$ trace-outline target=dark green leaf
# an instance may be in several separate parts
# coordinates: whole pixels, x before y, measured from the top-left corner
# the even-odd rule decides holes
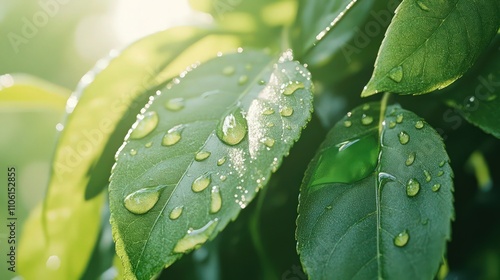
[[[447,103],[451,106],[455,108],[463,115],[465,119],[484,130],[484,131],[493,135],[498,138],[500,138],[500,83],[500,49],[495,49],[490,55],[478,74],[473,76],[473,80],[469,79],[463,81],[448,98]]]
[[[248,204],[269,179],[271,172],[276,170],[310,117],[312,97],[312,86],[307,69],[291,59],[291,52],[286,52],[279,60],[259,52],[243,52],[214,59],[196,68],[171,84],[144,109],[119,152],[111,179],[110,192],[111,219],[117,251],[123,260],[127,276],[148,279],[186,253],[212,238]]]
[[[390,106],[383,115],[384,119],[379,125],[380,103],[371,103],[357,108],[351,112],[334,127],[309,166],[301,191],[297,229],[298,250],[305,270],[312,279],[330,279],[332,275],[339,279],[431,279],[436,273],[445,250],[446,241],[450,236],[450,222],[453,216],[452,199],[452,172],[448,163],[448,157],[438,134],[416,115],[397,106]]]
[[[373,76],[363,91],[362,96],[368,96],[384,91],[402,94],[422,94],[446,87],[462,76],[474,63],[480,54],[488,45],[500,26],[500,2],[496,0],[481,0],[477,1],[461,0],[442,1],[420,0],[404,0],[398,8],[394,17],[386,33],[386,37],[381,45],[375,66]]]

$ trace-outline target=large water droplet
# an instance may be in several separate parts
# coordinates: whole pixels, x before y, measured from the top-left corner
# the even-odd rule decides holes
[[[368,115],[363,114],[361,120],[362,124],[365,125],[369,125],[373,123],[373,117]]]
[[[210,212],[211,213],[213,214],[216,213],[221,210],[222,204],[222,198],[219,187],[217,186],[213,186],[211,192]]]
[[[127,210],[135,214],[145,214],[155,206],[159,199],[161,192],[166,186],[160,185],[161,186],[143,188],[133,192],[125,197],[124,201],[124,205]]]
[[[172,210],[170,213],[169,217],[171,220],[175,220],[179,218],[181,215],[183,211],[183,206],[178,206],[173,209]]]
[[[416,153],[415,152],[411,152],[408,156],[407,160],[405,162],[406,165],[409,166],[413,164],[415,160],[416,156]]]
[[[50,270],[55,271],[59,269],[61,264],[61,262],[60,258],[56,255],[53,255],[49,257],[46,262],[46,268]]]
[[[195,160],[199,162],[206,160],[211,154],[211,152],[205,151],[202,151],[198,152],[195,156]]]
[[[403,70],[402,66],[398,66],[394,68],[389,72],[389,77],[394,81],[400,83],[403,78]]]
[[[239,108],[233,112],[224,117],[224,119],[219,122],[217,130],[217,135],[220,140],[226,144],[231,146],[239,144],[245,137],[247,133],[247,122]]]
[[[305,87],[303,83],[302,82],[298,82],[292,83],[294,82],[290,83],[289,83],[287,87],[283,90],[283,94],[287,96],[291,95],[296,91],[299,89],[303,89]]]
[[[243,75],[239,77],[238,82],[239,85],[243,85],[247,83],[249,78],[248,77],[247,75]]]
[[[420,0],[417,0],[417,4],[421,10],[425,11],[429,11],[430,10],[427,5]]]
[[[439,191],[440,187],[441,189],[441,184],[437,183],[432,186],[432,191],[435,192]]]
[[[275,142],[275,140],[271,138],[266,137],[262,139],[261,138],[261,143],[262,143],[266,146],[270,148],[274,146]]]
[[[165,104],[165,108],[169,110],[174,112],[182,110],[185,106],[185,102],[183,98],[175,98],[168,100]]]
[[[423,170],[426,182],[430,182],[432,180],[431,173],[430,175],[429,171],[425,170],[424,171]]]
[[[190,229],[184,237],[179,240],[173,250],[176,253],[186,253],[186,252],[197,248],[207,241],[214,231],[218,223],[218,218],[207,223],[206,225],[199,229],[193,230],[195,229]]]
[[[407,195],[411,197],[415,196],[419,193],[420,189],[420,183],[414,178],[413,178],[409,180],[408,181],[406,185],[406,191]]]
[[[396,117],[396,122],[399,124],[403,122],[404,116],[403,114],[398,114]]]
[[[231,66],[227,66],[225,67],[224,67],[222,71],[223,75],[230,76],[234,74],[236,70],[235,67]]]
[[[280,110],[280,112],[281,116],[286,117],[288,117],[292,115],[294,111],[293,108],[286,106],[284,107]]]
[[[226,157],[223,157],[217,160],[217,164],[218,166],[222,166],[226,161]]]
[[[193,181],[192,186],[192,190],[195,192],[200,192],[204,190],[210,185],[211,181],[211,175],[207,173],[205,173]]]
[[[337,182],[340,183],[351,183],[364,178],[373,172],[378,162],[379,146],[376,134],[370,134],[363,137],[343,142],[323,150],[314,171],[310,182],[310,186],[320,185]],[[351,164],[344,164],[347,162]]]
[[[408,143],[410,139],[410,137],[406,132],[402,131],[398,134],[399,142],[404,145]]]
[[[416,122],[415,127],[415,128],[420,129],[422,129],[424,126],[424,122],[421,120],[420,120]]]
[[[348,120],[344,121],[344,125],[347,129],[348,128],[352,126],[352,122]]]
[[[179,125],[179,126],[174,127],[169,130],[168,131],[163,137],[162,141],[162,145],[165,146],[171,146],[177,144],[181,139],[181,134],[183,127]]]
[[[397,247],[402,247],[406,245],[408,243],[409,239],[409,234],[407,230],[406,230],[396,235],[396,237],[394,239],[394,245],[399,246]]]
[[[158,124],[159,120],[158,116],[156,112],[152,111],[153,112],[148,112],[143,115],[138,122],[136,126],[130,135],[130,139],[140,139],[146,136],[154,130]]]

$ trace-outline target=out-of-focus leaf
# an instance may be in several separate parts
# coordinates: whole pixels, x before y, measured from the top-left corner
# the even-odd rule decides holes
[[[462,76],[476,61],[479,56],[488,45],[500,26],[500,2],[496,0],[482,0],[476,1],[460,0],[442,1],[420,0],[404,0],[398,8],[394,17],[387,31],[376,61],[373,75],[363,91],[361,96],[368,96],[384,91],[402,94],[422,94],[446,87]]]
[[[287,51],[280,59],[258,52],[246,52],[224,56],[208,61],[171,84],[146,107],[132,128],[117,156],[117,163],[114,168],[110,186],[111,221],[118,255],[123,259],[127,278],[149,279],[182,256],[212,238],[237,216],[269,179],[271,172],[276,170],[309,119],[312,108],[312,84],[307,69],[292,59],[291,52]]]
[[[382,114],[383,120],[379,121],[380,103],[370,103],[356,108],[335,125],[310,165],[301,188],[297,224],[297,247],[304,269],[311,279],[331,279],[332,275],[340,279],[431,279],[436,275],[446,247],[446,240],[450,238],[450,223],[453,216],[452,173],[441,138],[430,126],[413,113],[396,106],[390,106]]]

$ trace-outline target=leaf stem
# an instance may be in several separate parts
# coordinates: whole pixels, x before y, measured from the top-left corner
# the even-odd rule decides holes
[[[307,57],[318,44],[327,36],[330,32],[340,21],[347,13],[358,1],[359,0],[351,0],[341,12],[330,22],[329,26],[328,26],[319,33],[316,36],[315,41],[312,45],[308,47],[304,53],[303,57]]]
[[[382,131],[382,124],[385,119],[385,115],[389,98],[390,98],[391,93],[387,92],[386,93],[385,92],[381,101],[380,115],[379,118],[379,135],[381,135]]]

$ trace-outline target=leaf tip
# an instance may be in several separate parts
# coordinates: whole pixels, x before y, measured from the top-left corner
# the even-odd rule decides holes
[[[361,92],[361,97],[368,97],[377,94],[379,91],[374,88],[371,82],[369,82],[363,89],[362,94]]]

